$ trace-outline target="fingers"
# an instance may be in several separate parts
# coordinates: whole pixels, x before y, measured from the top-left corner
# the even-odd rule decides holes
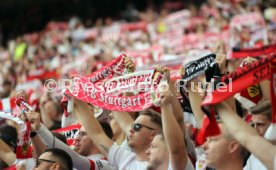
[[[32,123],[39,122],[40,122],[40,114],[36,112],[32,111],[29,111],[27,116],[29,121]]]
[[[170,90],[166,90],[168,91],[160,92],[161,101],[161,105],[165,105],[170,103],[171,99],[171,95],[172,97]]]
[[[17,98],[22,98],[26,101],[27,99],[27,95],[25,91],[23,90],[20,91],[16,93],[16,98],[19,99]]]
[[[130,57],[126,57],[125,60],[125,64],[129,70],[133,72],[134,70],[135,72],[135,65],[133,61],[132,61]]]

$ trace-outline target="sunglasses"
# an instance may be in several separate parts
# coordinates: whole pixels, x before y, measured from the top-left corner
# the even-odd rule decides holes
[[[36,159],[36,168],[44,161],[45,162],[52,163],[56,163],[56,161],[49,160],[45,159]]]
[[[135,129],[133,130],[137,132],[140,131],[141,128],[144,127],[150,130],[155,130],[155,129],[145,125],[138,123],[134,123],[132,126],[133,129]]]

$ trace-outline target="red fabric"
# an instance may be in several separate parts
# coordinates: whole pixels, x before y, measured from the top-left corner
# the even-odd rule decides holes
[[[240,94],[241,96],[251,101],[256,104],[258,104],[258,103],[262,98],[261,90],[259,84],[255,85],[254,85],[247,88],[241,91]]]
[[[263,58],[252,63],[243,68],[239,68],[235,71],[229,74],[222,77],[221,80],[223,82],[228,82],[230,78],[232,78],[232,82],[226,85],[228,90],[215,90],[211,93],[209,92],[203,102],[202,105],[207,105],[216,104],[230,97],[244,89],[248,87],[249,86],[256,84],[269,77],[270,72],[269,63],[274,60],[276,59],[276,55],[271,56]]]
[[[8,109],[12,110],[16,107],[16,103],[15,102],[16,98],[13,97],[8,100],[10,100],[9,104],[10,102],[10,108]],[[4,109],[4,107],[1,99],[0,101],[0,111]]]
[[[0,110],[3,110],[3,104],[1,100],[0,103]]]
[[[123,24],[121,27],[121,32],[131,31],[140,30],[146,30],[147,24],[148,23],[141,21],[143,22],[139,22],[131,23]]]
[[[249,56],[254,57],[260,56],[263,55],[267,55],[271,53],[275,52],[276,48],[276,44],[271,45],[265,46],[264,46],[256,48],[245,49],[241,49],[235,50],[232,52],[232,58],[245,58]]]
[[[252,114],[248,114],[244,119],[247,123],[251,123],[252,121]]]
[[[55,71],[43,71],[42,73],[35,75],[29,75],[27,78],[28,81],[36,79],[44,80],[52,78],[56,78],[56,79],[60,77],[60,75]]]
[[[89,160],[90,164],[90,170],[95,170],[95,162],[93,160]]]
[[[232,82],[228,83],[228,88],[231,84],[232,90],[218,90],[216,89],[215,91],[211,93],[209,92],[206,97],[202,103],[202,107],[219,103],[240,91],[248,87],[258,83],[263,80],[269,78],[270,67],[270,63],[272,62],[276,62],[276,56],[269,56],[253,63],[249,64],[245,67],[241,68],[234,72],[221,78],[221,82],[226,82],[230,79],[228,78],[233,78]],[[212,110],[209,116],[210,117],[205,116],[203,121],[203,125],[201,129],[197,138],[197,142],[200,146],[202,144],[206,141],[206,137],[211,136],[213,136],[219,133],[219,129],[214,116],[214,112]]]
[[[26,130],[22,132],[21,133],[19,137],[19,139],[17,143],[16,153],[16,157],[17,159],[21,159],[32,158],[32,147],[30,145],[30,138],[31,126],[30,122],[26,121],[28,122],[25,122],[26,126]]]
[[[3,169],[6,170],[16,170],[16,165],[11,165],[13,166]]]
[[[197,145],[201,145],[205,143],[207,137],[211,136],[215,136],[220,134],[220,130],[216,121],[214,109],[211,109],[209,116],[209,117],[205,115],[204,120],[203,118],[203,123],[201,128],[196,139],[196,141]]]
[[[74,137],[75,135],[79,130],[81,126],[80,124],[75,124],[77,125],[73,125],[65,127],[60,129],[54,130],[54,132],[57,132],[62,134],[66,137],[67,143],[70,146],[74,146],[75,144],[76,139]]]

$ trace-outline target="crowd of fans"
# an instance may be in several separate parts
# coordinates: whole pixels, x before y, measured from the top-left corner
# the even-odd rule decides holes
[[[0,169],[58,169],[62,170],[77,169],[81,170],[96,169],[213,169],[257,169],[276,169],[275,149],[273,141],[268,142],[263,138],[273,120],[272,111],[272,100],[270,96],[269,79],[251,88],[258,91],[256,96],[252,97],[254,101],[249,103],[242,93],[237,94],[232,98],[215,105],[219,118],[218,123],[221,134],[214,136],[208,136],[204,144],[200,145],[196,140],[198,134],[201,128],[205,128],[204,123],[204,113],[201,108],[201,104],[206,94],[202,87],[196,87],[194,91],[191,86],[198,81],[204,82],[209,75],[202,75],[187,81],[188,90],[181,95],[175,86],[177,78],[183,78],[187,63],[198,59],[208,53],[215,53],[220,76],[236,70],[245,63],[249,64],[259,60],[251,57],[240,59],[232,59],[230,51],[234,48],[256,48],[276,43],[276,2],[270,1],[247,0],[249,1],[209,0],[197,8],[192,4],[186,7],[180,3],[172,3],[165,5],[159,10],[150,5],[145,11],[138,11],[133,8],[128,8],[128,22],[123,20],[115,21],[109,18],[97,20],[92,28],[86,28],[79,18],[73,17],[67,22],[51,22],[41,31],[23,35],[9,41],[8,48],[0,48],[0,111],[8,113],[20,118],[17,122],[0,116]],[[153,67],[157,64],[162,66],[157,68],[168,80],[169,89],[158,92],[160,96],[160,107],[155,107],[135,112],[126,112],[102,109],[77,99],[73,100],[73,111],[69,113],[62,104],[65,81],[75,76],[85,76],[95,72],[122,53],[128,55],[126,64],[129,70],[145,70]],[[22,127],[18,122],[23,121],[30,121],[31,156],[25,159],[18,157],[18,146],[20,142]],[[264,22],[259,25],[258,29],[263,31],[257,39],[251,40],[254,33],[241,25],[259,18],[252,18],[243,21],[237,25],[230,25],[233,18],[239,15],[253,14],[262,16]],[[68,138],[58,133],[62,129],[76,124],[80,126],[77,133],[71,136],[75,140],[71,146],[68,143]],[[19,96],[32,106],[33,110],[23,114],[15,102]],[[124,96],[133,95],[124,93]]]

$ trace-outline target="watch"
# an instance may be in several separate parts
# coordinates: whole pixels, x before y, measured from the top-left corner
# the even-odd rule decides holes
[[[37,134],[37,132],[36,131],[32,131],[30,134],[31,139],[32,138],[36,136]]]

